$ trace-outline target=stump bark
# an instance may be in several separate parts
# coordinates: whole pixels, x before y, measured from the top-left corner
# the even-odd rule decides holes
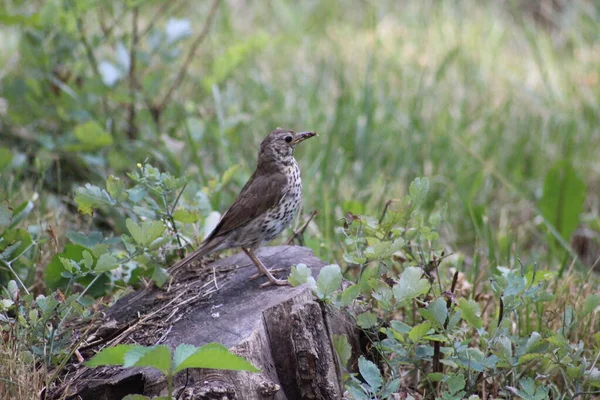
[[[239,253],[207,265],[193,265],[180,273],[162,289],[150,288],[129,294],[104,311],[103,318],[89,329],[85,328],[87,336],[80,347],[81,354],[87,359],[105,346],[123,343],[134,343],[148,345],[165,344],[173,349],[180,344],[202,345],[212,342],[221,343],[259,368],[261,373],[199,369],[184,370],[176,377],[174,394],[181,399],[235,399],[252,400],[341,399],[343,392],[341,369],[332,342],[333,334],[346,334],[356,356],[359,352],[358,335],[353,320],[315,300],[308,286],[258,288],[265,278],[247,281],[257,270],[244,253]],[[62,386],[53,391],[52,396],[99,400],[120,399],[127,394],[166,395],[166,381],[158,371],[147,368],[126,369],[111,367],[89,369],[80,364],[69,366]],[[301,262],[310,267],[315,278],[326,263],[316,257],[308,248],[292,246],[263,247],[256,253],[268,268],[288,268]]]

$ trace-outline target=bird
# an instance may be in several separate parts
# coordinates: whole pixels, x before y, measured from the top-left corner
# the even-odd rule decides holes
[[[304,141],[317,135],[314,131],[296,132],[289,129],[277,128],[268,134],[261,143],[258,155],[256,169],[232,204],[222,216],[215,228],[204,240],[197,249],[173,265],[169,272],[174,272],[192,261],[215,252],[238,247],[244,251],[260,272],[250,279],[265,275],[269,281],[259,286],[264,287],[272,285],[288,285],[288,281],[275,278],[255,254],[255,250],[272,240],[291,224],[301,206],[302,200],[302,187],[300,169],[294,155],[295,146]]]

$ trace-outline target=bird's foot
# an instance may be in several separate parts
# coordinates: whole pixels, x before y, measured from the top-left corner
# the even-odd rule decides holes
[[[291,284],[286,280],[283,280],[277,279],[272,276],[270,278],[269,276],[269,281],[264,283],[260,285],[260,288],[263,288],[274,285],[275,286],[287,286]]]
[[[273,273],[284,272],[288,270],[287,268],[277,268],[275,269],[266,270],[270,273]],[[249,278],[247,279],[251,280],[254,280],[261,277],[265,275],[265,274],[261,272],[253,275]]]

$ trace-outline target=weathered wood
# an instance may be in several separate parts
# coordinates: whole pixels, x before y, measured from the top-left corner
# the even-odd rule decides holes
[[[347,335],[358,353],[357,333],[353,324],[339,312],[332,311],[315,300],[307,286],[258,288],[265,278],[247,281],[257,270],[244,253],[239,253],[228,258],[203,266],[196,266],[184,271],[163,289],[151,288],[127,295],[106,311],[104,319],[80,350],[87,359],[104,346],[118,343],[165,344],[173,348],[182,343],[200,346],[210,342],[220,342],[261,369],[260,373],[198,369],[181,372],[176,378],[175,392],[188,399],[242,399],[255,400],[342,399],[341,369],[332,345],[332,335],[342,333]],[[122,369],[118,368],[99,368],[90,370],[80,365],[70,367],[65,385],[54,392],[54,396],[66,394],[92,400],[115,399],[130,393],[140,393],[152,396],[166,394],[166,383],[161,374],[149,368]],[[268,268],[287,268],[300,262],[309,266],[315,276],[326,263],[314,256],[309,249],[295,246],[279,246],[259,249],[258,255]]]

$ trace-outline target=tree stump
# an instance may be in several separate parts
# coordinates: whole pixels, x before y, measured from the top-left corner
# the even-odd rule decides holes
[[[343,391],[340,366],[332,342],[332,334],[346,334],[356,356],[359,352],[358,333],[352,320],[338,312],[316,301],[308,286],[258,288],[265,278],[248,281],[257,270],[244,253],[237,254],[201,267],[196,263],[181,271],[161,289],[149,288],[128,294],[103,313],[102,321],[78,331],[87,336],[80,346],[80,352],[86,359],[105,346],[126,343],[134,343],[146,345],[165,344],[173,349],[180,344],[202,345],[212,342],[221,343],[259,368],[261,373],[200,369],[183,370],[175,377],[174,392],[181,399],[235,399],[252,400],[341,399]],[[127,394],[166,395],[166,380],[158,371],[148,368],[125,369],[113,367],[89,369],[80,364],[68,366],[63,378],[64,384],[52,392],[51,397],[65,396],[97,400],[120,399]],[[256,253],[268,268],[288,268],[301,262],[310,267],[315,277],[326,263],[316,257],[308,248],[292,246],[263,247]]]

